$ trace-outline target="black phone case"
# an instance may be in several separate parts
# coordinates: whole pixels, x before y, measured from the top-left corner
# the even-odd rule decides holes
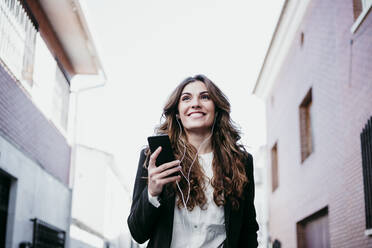
[[[175,160],[172,147],[168,135],[159,135],[155,136],[152,136],[148,137],[148,142],[150,149],[151,153],[152,153],[161,145],[162,149],[156,160],[156,166],[159,166],[165,163],[170,162]],[[175,176],[179,174],[180,173],[174,173],[170,175],[167,177]]]

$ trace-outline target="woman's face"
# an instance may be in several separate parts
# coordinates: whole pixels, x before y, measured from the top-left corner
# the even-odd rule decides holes
[[[195,81],[186,85],[183,90],[180,97],[178,107],[179,116],[181,120],[183,126],[186,132],[209,133],[213,124],[215,115],[215,106],[214,102],[210,99],[208,91],[204,83],[199,81]]]

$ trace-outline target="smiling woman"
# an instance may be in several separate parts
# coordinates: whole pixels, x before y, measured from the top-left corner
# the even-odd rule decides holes
[[[148,247],[214,247],[257,247],[257,233],[258,227],[254,204],[253,158],[238,142],[240,138],[239,131],[235,127],[230,117],[230,105],[225,95],[213,82],[203,75],[186,78],[173,92],[166,103],[163,111],[164,121],[157,129],[157,134],[167,134],[170,139],[174,154],[177,160],[166,163],[156,167],[155,162],[162,148],[158,148],[151,155],[149,149],[144,149],[141,153],[135,184],[131,212],[128,218],[128,225],[132,235],[137,242],[142,243],[149,239]],[[179,171],[181,176],[167,177],[168,175]]]

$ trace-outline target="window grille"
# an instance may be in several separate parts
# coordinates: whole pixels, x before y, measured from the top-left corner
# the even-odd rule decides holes
[[[29,17],[30,13],[27,13],[19,0],[0,0],[0,56],[2,63],[6,65],[13,75],[19,80],[24,80],[32,84],[32,79],[36,35],[38,31],[34,21]]]
[[[363,130],[360,136],[361,138],[362,163],[363,171],[364,188],[365,202],[365,211],[366,225],[366,229],[372,229],[372,116],[368,121]]]
[[[34,222],[33,241],[33,248],[64,248],[66,235],[65,231],[59,229],[43,221],[36,218],[31,220]]]

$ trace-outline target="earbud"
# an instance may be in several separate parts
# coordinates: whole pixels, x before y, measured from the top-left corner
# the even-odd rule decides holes
[[[176,114],[176,118],[179,119],[180,119],[180,118],[179,114]]]

